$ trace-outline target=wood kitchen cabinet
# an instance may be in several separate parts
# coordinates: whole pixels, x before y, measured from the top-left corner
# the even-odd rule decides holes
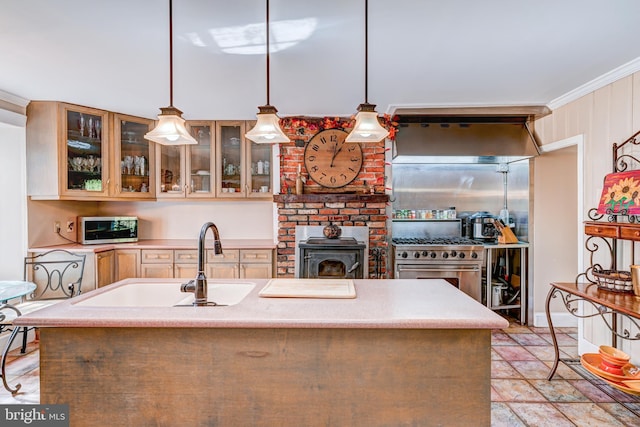
[[[117,249],[115,252],[116,280],[117,281],[129,278],[136,278],[140,277],[140,249]]]
[[[156,168],[151,166],[155,163],[155,144],[145,139],[144,135],[152,129],[154,121],[120,114],[113,114],[113,123],[114,134],[113,143],[113,156],[112,185],[111,194],[121,198],[151,199],[155,198],[155,172]]]
[[[240,273],[239,263],[240,257],[240,250],[234,249],[223,249],[223,254],[216,255],[213,250],[209,249],[206,254],[206,261],[205,274],[207,278],[223,279],[224,278],[240,278]]]
[[[27,108],[28,119],[26,132],[27,158],[27,194],[34,199],[89,200],[146,199],[155,198],[155,167],[153,163],[155,154],[155,143],[144,140],[144,135],[153,124],[151,120],[118,114],[102,110],[53,101],[33,101]]]
[[[272,191],[273,149],[272,144],[257,144],[245,138],[246,129],[253,123],[241,121],[217,121],[216,126],[216,191],[217,197],[238,199],[249,198],[270,198]]]
[[[96,282],[97,288],[105,286],[115,282],[115,250],[110,250],[95,254],[96,262],[97,280]]]
[[[162,199],[199,198],[211,198],[215,197],[214,173],[215,159],[214,129],[215,125],[213,121],[192,121],[187,123],[188,129],[198,143],[194,145],[182,146],[157,146],[157,159],[156,169],[160,171],[157,181],[158,192],[157,197]]]
[[[269,250],[259,250],[255,249],[247,250],[240,250],[240,278],[273,278],[273,251]]]
[[[174,278],[182,278],[191,279],[196,278],[198,271],[198,250],[186,250],[183,249],[174,251]]]
[[[109,145],[110,134],[109,115],[107,111],[58,102],[36,101],[30,103],[27,109],[28,120],[26,129],[27,163],[27,194],[35,199],[59,199],[76,200],[104,198],[109,196],[108,184],[110,179],[109,158],[111,153]]]
[[[141,265],[140,269],[141,277],[146,278],[174,278],[174,268],[173,263],[174,259],[173,254],[173,250],[169,249],[141,249]]]

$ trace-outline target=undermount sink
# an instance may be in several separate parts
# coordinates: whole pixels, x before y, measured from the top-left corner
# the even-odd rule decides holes
[[[73,305],[89,307],[169,307],[185,305],[190,306],[194,300],[194,294],[180,292],[180,283],[129,283],[89,298],[74,303]],[[235,305],[242,301],[255,286],[255,283],[221,283],[209,282],[208,287],[208,300],[219,305]]]

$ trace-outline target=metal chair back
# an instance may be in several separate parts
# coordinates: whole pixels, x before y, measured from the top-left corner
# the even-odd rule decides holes
[[[86,255],[73,253],[62,249],[56,249],[32,256],[25,257],[24,262],[24,279],[36,283],[38,287],[29,297],[29,299],[61,299],[74,297],[81,293],[81,289]]]

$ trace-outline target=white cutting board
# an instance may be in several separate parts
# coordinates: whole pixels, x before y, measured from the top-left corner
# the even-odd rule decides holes
[[[271,279],[259,293],[260,297],[311,298],[355,298],[356,294],[353,280],[347,279],[308,279],[299,278],[295,279]]]

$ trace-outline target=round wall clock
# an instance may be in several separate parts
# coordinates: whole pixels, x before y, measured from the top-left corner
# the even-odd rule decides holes
[[[337,188],[345,186],[354,180],[358,175],[361,169],[363,161],[362,149],[358,143],[345,143],[347,132],[337,129],[326,129],[314,135],[305,148],[304,157],[305,166],[311,179],[323,187],[332,188]]]

